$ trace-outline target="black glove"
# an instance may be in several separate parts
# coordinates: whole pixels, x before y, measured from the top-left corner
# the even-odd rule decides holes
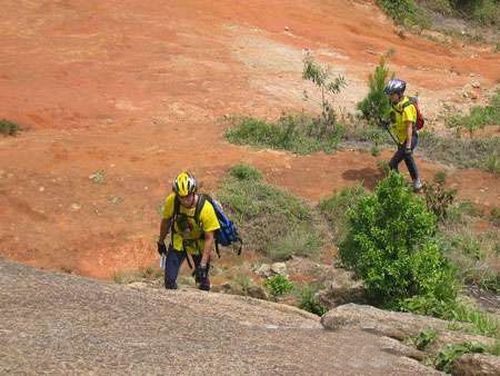
[[[406,155],[408,156],[412,154],[412,149],[407,147],[405,147],[405,155]]]
[[[390,125],[390,121],[388,120],[382,120],[381,118],[380,122],[380,126],[384,128],[384,129],[388,129]]]
[[[202,283],[202,284],[207,280],[208,276],[208,267],[205,266],[205,267],[198,266],[197,271],[197,282]]]
[[[167,248],[163,241],[158,241],[157,246],[157,250],[160,256],[166,255],[167,251]]]

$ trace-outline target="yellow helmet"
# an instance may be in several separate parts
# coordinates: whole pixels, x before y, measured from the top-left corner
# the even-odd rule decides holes
[[[185,197],[191,193],[196,192],[197,188],[197,182],[195,178],[191,173],[187,171],[182,171],[174,180],[172,186],[173,191],[181,197]]]

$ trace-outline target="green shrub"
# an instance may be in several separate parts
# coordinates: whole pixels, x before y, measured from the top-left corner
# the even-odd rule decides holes
[[[412,193],[401,175],[392,172],[376,188],[374,193],[362,198],[356,208],[348,210],[350,231],[339,247],[342,264],[352,269],[363,279],[369,296],[373,298],[375,303],[396,308],[406,299],[416,296],[431,296],[444,301],[453,301],[456,296],[456,286],[453,273],[446,260],[441,254],[434,238],[436,230],[436,217],[428,211],[422,200]]]
[[[0,119],[0,134],[2,134],[8,136],[12,136],[16,135],[20,130],[21,132],[21,127],[17,124],[12,122],[5,119]]]
[[[265,254],[274,259],[281,260],[296,252],[302,255],[313,257],[317,255],[321,249],[323,242],[321,232],[317,223],[319,213],[291,194],[265,183],[262,179],[249,179],[248,176],[254,176],[259,172],[252,167],[243,165],[238,165],[231,169],[222,182],[217,197],[238,226],[245,244],[251,244],[252,248]]]
[[[292,291],[294,287],[293,282],[289,281],[288,277],[281,275],[276,275],[266,279],[264,283],[265,286],[269,291],[273,297],[281,296],[288,293]]]

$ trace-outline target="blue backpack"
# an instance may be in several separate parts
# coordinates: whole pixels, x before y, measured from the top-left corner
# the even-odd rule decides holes
[[[220,257],[220,253],[219,246],[226,246],[226,247],[238,242],[239,246],[237,254],[241,256],[243,241],[239,235],[235,225],[224,212],[220,203],[208,195],[206,194],[199,194],[198,202],[195,211],[194,217],[197,223],[201,224],[200,217],[200,213],[206,201],[210,202],[213,207],[221,229],[216,230],[215,235],[215,246],[217,255]],[[174,206],[174,218],[179,211],[179,202],[176,198]]]

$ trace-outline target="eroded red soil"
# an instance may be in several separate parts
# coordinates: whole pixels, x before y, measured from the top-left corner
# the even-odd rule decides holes
[[[158,209],[175,173],[184,168],[190,168],[203,180],[205,189],[215,189],[220,175],[236,162],[250,163],[263,170],[267,180],[314,202],[360,180],[371,188],[380,177],[375,159],[367,153],[349,151],[300,157],[281,152],[253,150],[228,144],[224,139],[220,117],[226,114],[251,114],[255,116],[275,116],[287,109],[314,108],[314,104],[302,100],[303,89],[313,90],[301,80],[302,58],[306,49],[347,77],[350,86],[338,97],[338,105],[350,111],[366,92],[366,78],[384,52],[391,48],[396,51],[390,67],[410,82],[410,90],[418,91],[430,117],[438,115],[444,102],[468,105],[480,102],[500,78],[498,58],[489,48],[450,48],[408,34],[404,39],[397,35],[391,22],[369,1],[274,1],[131,1],[22,1],[3,4],[0,26],[1,57],[0,62],[0,116],[30,128],[17,137],[0,139],[0,255],[48,269],[68,271],[99,278],[110,278],[114,272],[157,263],[153,243],[158,230]],[[488,208],[500,205],[499,178],[476,170],[448,171],[449,180],[462,196]],[[461,93],[473,81],[480,82],[476,102],[464,99]],[[434,173],[444,168],[434,163],[421,162],[424,177],[431,179]],[[387,158],[391,152],[385,151],[380,158]]]

